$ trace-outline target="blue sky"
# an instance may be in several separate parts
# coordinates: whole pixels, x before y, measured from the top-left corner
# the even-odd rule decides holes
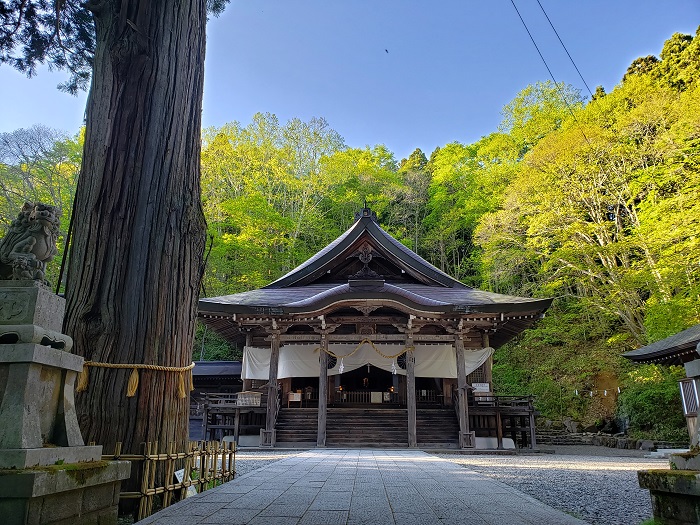
[[[219,126],[234,119],[246,124],[256,112],[274,112],[280,119],[324,117],[352,148],[383,143],[400,159],[419,147],[427,153],[451,141],[472,142],[496,129],[501,119],[500,109],[528,84],[550,78],[509,0],[474,1],[352,0],[233,0],[222,16],[209,22],[203,116],[204,126]],[[590,88],[602,84],[608,92],[620,81],[628,65],[638,56],[658,55],[665,40],[674,32],[694,33],[700,21],[700,0],[540,0]],[[75,134],[82,122],[85,95],[74,97],[57,91],[55,86],[66,78],[64,73],[43,70],[31,80],[4,65],[0,69],[0,133],[40,123]],[[557,79],[586,90],[535,0],[514,0]]]

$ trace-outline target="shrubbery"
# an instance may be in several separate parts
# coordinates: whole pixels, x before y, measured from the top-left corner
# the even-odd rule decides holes
[[[683,413],[678,381],[685,377],[683,368],[678,366],[667,367],[653,364],[637,366],[623,378],[623,385],[618,404],[618,417],[629,424],[629,433],[630,437],[670,441],[687,442],[689,438]]]

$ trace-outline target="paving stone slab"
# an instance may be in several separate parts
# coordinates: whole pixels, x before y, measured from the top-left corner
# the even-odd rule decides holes
[[[394,512],[393,516],[396,525],[434,525],[439,523],[439,518],[433,513],[416,514],[412,513]]]
[[[346,525],[348,518],[348,511],[308,511],[299,522],[299,525]]]
[[[291,517],[255,517],[247,523],[250,525],[297,525],[301,518]]]
[[[226,524],[235,525],[244,525],[250,522],[254,517],[258,515],[260,511],[256,509],[227,508],[204,518],[198,523],[205,525],[222,525]]]
[[[331,525],[416,525],[429,524],[446,525],[470,523],[476,525],[586,525],[583,521],[554,509],[505,485],[447,461],[416,450],[323,450],[304,451],[295,457],[284,459],[187,500],[142,522],[146,525],[180,525],[172,520],[188,519],[188,525],[198,524]]]
[[[265,508],[258,516],[291,517],[296,517],[301,518],[306,513],[310,506],[306,504],[282,504],[274,503]]]

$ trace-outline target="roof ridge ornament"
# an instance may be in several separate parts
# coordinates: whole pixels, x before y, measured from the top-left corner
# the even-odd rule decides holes
[[[356,280],[381,280],[383,283],[383,277],[375,271],[369,268],[369,264],[373,257],[373,248],[366,242],[360,249],[356,256],[358,257],[359,261],[363,263],[363,268],[348,277],[349,281]]]
[[[355,222],[363,218],[368,218],[373,221],[377,223],[377,214],[368,207],[366,201],[363,208],[360,212],[355,212]]]

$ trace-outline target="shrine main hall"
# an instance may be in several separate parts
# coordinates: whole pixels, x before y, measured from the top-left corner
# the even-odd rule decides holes
[[[434,446],[460,448],[535,447],[532,398],[494,395],[492,374],[493,350],[510,340],[542,317],[552,300],[501,295],[468,287],[426,261],[381,229],[372,210],[364,208],[347,231],[297,268],[261,289],[199,300],[199,319],[233,345],[244,348],[241,377],[244,391],[223,406],[235,407],[235,439],[258,418],[260,446]],[[211,414],[218,413],[213,400]]]

